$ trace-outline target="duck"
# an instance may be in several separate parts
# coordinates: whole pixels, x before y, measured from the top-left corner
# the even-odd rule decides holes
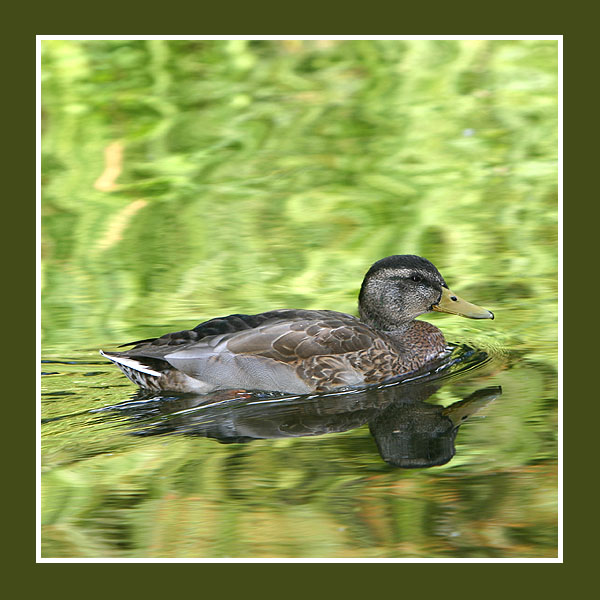
[[[168,333],[161,336],[123,344],[119,347],[133,346],[125,351],[100,351],[101,355],[119,367],[128,378],[142,389],[159,392],[206,394],[220,390],[266,391],[293,394],[307,394],[329,392],[346,388],[358,388],[384,383],[416,371],[449,352],[443,333],[435,325],[415,318],[433,310],[474,319],[495,319],[492,312],[461,298],[451,291],[436,267],[428,259],[414,255],[392,255],[374,262],[364,277],[358,297],[358,317],[333,310],[278,309],[256,314],[233,314],[208,320],[191,329]]]

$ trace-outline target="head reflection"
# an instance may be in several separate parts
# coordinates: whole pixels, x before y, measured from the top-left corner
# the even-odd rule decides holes
[[[369,428],[376,442],[380,455],[388,464],[401,468],[423,468],[441,465],[450,461],[455,453],[455,439],[460,425],[484,406],[501,395],[501,387],[491,387],[478,390],[465,399],[446,407],[428,403],[425,400],[436,391],[423,387],[393,401],[369,422]]]

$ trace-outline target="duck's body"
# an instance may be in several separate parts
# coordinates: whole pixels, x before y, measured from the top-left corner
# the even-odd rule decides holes
[[[428,323],[413,318],[430,310],[452,312],[473,318],[493,318],[492,313],[463,301],[450,293],[441,275],[430,262],[420,257],[405,255],[388,257],[374,264],[365,277],[359,298],[360,318],[334,311],[283,309],[252,315],[232,315],[207,321],[194,328],[135,343],[134,348],[125,352],[100,352],[118,365],[129,379],[141,387],[157,391],[208,393],[216,390],[237,389],[278,391],[297,394],[330,391],[339,387],[373,385],[416,370],[447,351],[442,331]]]
[[[102,354],[119,365],[130,379],[142,387],[157,391],[164,390],[205,393],[220,389],[272,390],[300,394],[325,391],[342,386],[358,386],[376,383],[413,370],[445,352],[445,341],[440,330],[423,321],[414,321],[407,326],[409,352],[390,335],[377,331],[353,316],[333,311],[283,309],[252,315],[232,315],[207,321],[193,329],[169,334],[153,340],[147,340],[127,352]]]

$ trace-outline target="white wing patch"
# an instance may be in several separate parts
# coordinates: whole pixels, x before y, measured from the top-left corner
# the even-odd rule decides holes
[[[106,353],[100,350],[100,354],[111,361],[117,364],[121,364],[134,370],[151,375],[156,376],[160,376],[163,374],[154,370],[140,362],[134,359],[128,357],[118,356],[114,356],[108,353]]]

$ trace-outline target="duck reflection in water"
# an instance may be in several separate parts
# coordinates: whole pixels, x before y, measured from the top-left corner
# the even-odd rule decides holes
[[[291,397],[251,395],[231,399],[207,401],[207,396],[167,397],[163,396],[145,397],[140,394],[132,400],[110,408],[125,413],[136,422],[135,435],[183,434],[213,438],[223,443],[242,443],[258,440],[320,435],[350,430],[367,424],[383,460],[393,466],[406,469],[431,467],[448,463],[455,454],[454,443],[459,427],[472,415],[501,395],[501,387],[495,386],[477,390],[466,398],[447,407],[426,402],[441,386],[440,382],[432,383],[413,381],[376,388],[350,392]]]

